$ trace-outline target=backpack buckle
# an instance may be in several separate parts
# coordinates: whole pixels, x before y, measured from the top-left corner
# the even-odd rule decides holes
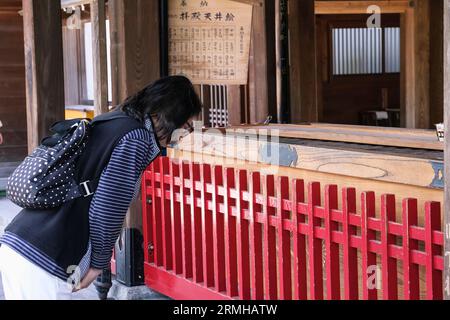
[[[85,192],[84,196],[85,198],[90,196],[94,194],[95,193],[91,191],[89,185],[90,181],[86,181],[82,183],[79,185],[83,187]]]

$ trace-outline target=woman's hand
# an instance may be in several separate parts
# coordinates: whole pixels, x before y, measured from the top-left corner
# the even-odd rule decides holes
[[[97,279],[97,277],[101,275],[102,271],[102,270],[91,268],[90,268],[85,276],[78,285],[73,289],[73,293],[74,293],[87,288]]]

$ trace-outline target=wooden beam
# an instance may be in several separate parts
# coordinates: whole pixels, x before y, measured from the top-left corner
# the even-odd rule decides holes
[[[445,223],[444,227],[445,235],[445,246],[444,253],[445,257],[444,262],[445,262],[444,275],[444,297],[446,300],[450,300],[450,164],[450,104],[450,45],[449,41],[444,41],[444,61],[443,65],[444,73],[444,113],[446,133],[445,134],[445,202],[444,219]],[[444,0],[444,6],[443,10],[444,16],[444,26],[443,39],[450,39],[450,0]]]
[[[92,0],[90,7],[91,9],[92,41],[92,46],[94,77],[94,111],[95,115],[99,115],[109,111],[108,104],[108,77],[107,54],[106,22],[106,17],[105,0]]]
[[[289,1],[290,55],[290,77],[291,103],[291,122],[294,123],[309,121],[313,122],[318,121],[317,92],[316,80],[317,82],[316,65],[316,42],[314,4],[314,0],[306,0],[304,1]]]
[[[137,92],[150,83],[156,80],[160,77],[160,51],[159,10],[158,1],[130,0],[108,0],[109,7],[111,42],[111,53],[113,98],[112,96],[113,105],[117,105],[129,96]],[[136,228],[141,229],[142,224],[141,205],[139,200],[135,200],[132,204],[125,224],[127,228]]]
[[[414,49],[416,69],[415,76],[416,85],[415,86],[416,103],[415,110],[414,128],[421,128],[425,129],[430,128],[430,44],[430,0],[415,0],[415,44]]]
[[[64,77],[61,9],[59,3],[52,0],[23,0],[24,30],[25,54],[27,111],[28,147],[30,152],[39,145],[41,140],[49,134],[49,127],[55,122],[64,119],[65,102],[64,97]]]
[[[410,0],[386,1],[380,1],[374,0],[376,1],[315,1],[315,10],[316,14],[367,14],[367,10],[370,6],[375,5],[379,6],[382,14],[393,13],[404,13],[408,8],[410,4]]]

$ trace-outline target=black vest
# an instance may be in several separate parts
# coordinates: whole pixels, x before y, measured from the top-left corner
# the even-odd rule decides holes
[[[5,231],[16,235],[46,254],[65,270],[70,266],[78,265],[88,250],[89,232],[89,209],[93,196],[76,199],[66,203],[60,207],[48,210],[38,210],[24,209],[18,214]],[[138,128],[145,128],[143,124],[130,117],[126,117],[98,123],[93,126],[86,148],[78,161],[76,176],[78,182],[88,181],[100,176],[108,163],[115,147],[126,134]],[[101,118],[111,118],[117,116],[119,111],[103,114]]]

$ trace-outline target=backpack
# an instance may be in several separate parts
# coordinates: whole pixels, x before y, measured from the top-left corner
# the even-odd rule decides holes
[[[129,116],[120,111],[116,111],[93,119],[76,119],[57,122],[51,126],[50,131],[53,135],[43,139],[40,144],[19,166],[8,179],[6,190],[7,198],[20,207],[28,209],[50,209],[58,207],[69,201],[82,197],[89,197],[95,193],[100,177],[93,177],[88,181],[75,181],[78,159],[83,152],[90,137],[92,127],[98,123]]]

